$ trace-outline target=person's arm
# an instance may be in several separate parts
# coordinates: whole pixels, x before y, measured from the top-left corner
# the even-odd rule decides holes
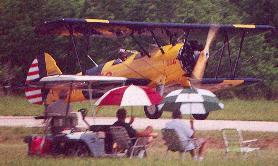
[[[151,126],[147,126],[144,131],[139,131],[141,132],[136,131],[136,136],[139,137],[157,137],[157,133],[154,133],[153,131],[153,127]]]
[[[195,138],[195,130],[194,126],[193,119],[194,118],[190,117],[190,127],[193,132],[192,136],[191,137],[191,138]]]
[[[128,124],[130,125],[134,122],[135,118],[134,116],[131,116],[129,121]]]
[[[136,137],[149,137],[150,135],[150,133],[143,131],[136,131]]]
[[[194,131],[195,131],[194,126],[193,120],[194,119],[190,118],[190,128]]]

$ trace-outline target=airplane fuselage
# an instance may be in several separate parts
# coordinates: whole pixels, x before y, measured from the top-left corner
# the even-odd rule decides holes
[[[184,86],[184,87],[189,86],[189,83],[186,76],[187,72],[183,70],[179,61],[177,57],[179,51],[183,44],[177,44],[173,46],[169,45],[163,46],[164,54],[158,48],[152,52],[150,57],[146,56],[142,56],[139,52],[131,54],[124,62],[117,64],[115,64],[115,60],[112,60],[106,63],[102,66],[99,74],[107,76],[120,76],[130,78],[135,78],[149,80],[148,86],[155,87],[159,85],[180,84]],[[95,73],[87,73],[90,74],[97,74]]]

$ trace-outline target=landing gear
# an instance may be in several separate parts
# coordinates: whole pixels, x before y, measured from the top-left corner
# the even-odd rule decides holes
[[[163,112],[162,110],[159,110],[157,105],[154,105],[150,106],[144,106],[144,110],[146,117],[148,117],[150,119],[156,119],[160,118]],[[164,90],[164,86],[166,85],[162,84],[160,86],[159,84],[156,88],[156,91],[160,93],[161,96],[163,96]]]
[[[163,112],[164,111],[159,110],[157,106],[158,105],[154,105],[150,106],[144,106],[144,111],[146,116],[150,119],[156,119],[160,118]]]
[[[191,115],[195,118],[193,119],[200,120],[204,120],[208,117],[209,113],[205,113],[207,114],[193,114]]]

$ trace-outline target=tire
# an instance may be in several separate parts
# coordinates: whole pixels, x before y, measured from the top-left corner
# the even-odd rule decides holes
[[[150,119],[156,119],[160,118],[163,112],[164,111],[159,111],[157,105],[154,105],[150,106],[144,106],[144,110],[146,117],[148,117]]]
[[[203,120],[207,119],[207,118],[209,114],[210,113],[205,113],[207,114],[193,114],[191,115],[195,118],[193,119],[199,120]]]
[[[83,157],[88,157],[90,154],[90,152],[86,144],[84,143],[79,143],[76,150],[76,156]]]
[[[76,143],[67,144],[65,152],[66,157],[67,156],[71,156],[86,157],[90,155],[90,153],[89,149],[85,143],[81,142],[74,142]]]
[[[68,156],[75,156],[76,149],[77,147],[77,143],[73,142],[69,143],[66,143],[65,148],[65,155]]]

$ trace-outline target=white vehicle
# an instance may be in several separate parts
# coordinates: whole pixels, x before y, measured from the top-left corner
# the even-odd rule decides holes
[[[71,113],[64,116],[55,115],[34,117],[37,119],[45,119],[44,134],[40,135],[37,134],[25,137],[24,141],[28,144],[28,155],[42,155],[46,154],[53,155],[59,155],[63,154],[69,156],[92,156],[97,157],[102,156],[106,156],[112,153],[112,143],[111,136],[107,133],[109,129],[109,125],[91,125],[84,119],[87,113],[87,109],[81,109],[77,112]],[[86,91],[90,94],[95,83],[96,85],[105,84],[105,86],[111,84],[116,85],[114,84],[122,85],[127,79],[123,77],[92,76],[63,75],[55,75],[41,78],[39,82],[27,85],[34,88],[38,87],[46,89],[51,88],[62,89],[66,89],[70,91],[68,98],[70,102],[70,94],[74,92],[75,89]],[[87,125],[87,129],[84,131],[78,129],[78,122],[82,122]],[[60,132],[53,133],[53,129],[60,128]],[[91,108],[93,110],[93,104],[90,98]],[[47,108],[46,104],[45,108]]]

